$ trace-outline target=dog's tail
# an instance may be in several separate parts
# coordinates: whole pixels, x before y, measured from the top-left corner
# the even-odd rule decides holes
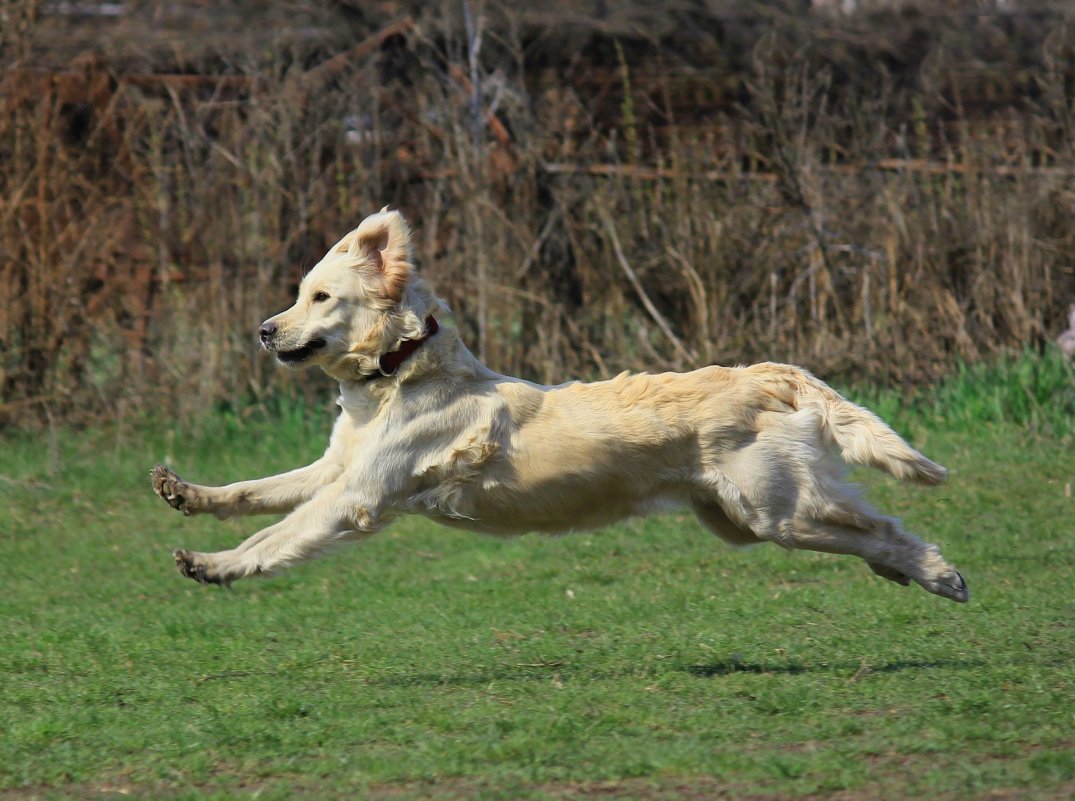
[[[900,480],[907,480],[922,484],[935,485],[944,482],[948,471],[913,448],[874,413],[849,401],[822,381],[803,369],[788,365],[765,364],[757,366],[768,368],[768,374],[777,373],[780,399],[796,409],[813,408],[818,412],[823,433],[840,451],[843,460],[849,463],[865,465],[883,470]]]

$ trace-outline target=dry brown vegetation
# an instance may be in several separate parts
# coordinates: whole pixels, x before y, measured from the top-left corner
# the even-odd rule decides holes
[[[288,303],[298,279],[334,239],[387,202],[402,209],[416,227],[420,265],[446,300],[475,351],[497,369],[543,380],[772,358],[802,363],[824,376],[911,383],[935,378],[954,363],[1044,341],[1059,329],[1075,293],[1075,23],[1064,5],[949,3],[943,16],[892,3],[846,15],[805,12],[801,4],[710,2],[545,3],[522,12],[508,2],[277,4],[125,3],[117,16],[101,16],[102,3],[46,4],[0,0],[0,416],[10,420],[132,414],[163,407],[173,412],[325,389],[306,377],[286,379],[254,346],[255,324]]]

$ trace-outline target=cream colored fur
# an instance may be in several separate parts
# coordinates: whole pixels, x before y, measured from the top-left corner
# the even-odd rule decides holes
[[[589,529],[669,507],[692,508],[702,525],[733,545],[774,542],[785,547],[856,555],[866,560],[878,575],[959,601],[969,598],[965,582],[931,545],[904,531],[897,520],[877,514],[844,479],[844,462],[874,466],[900,478],[933,485],[944,480],[945,470],[913,449],[875,415],[849,401],[801,368],[770,363],[734,368],[710,366],[685,374],[622,374],[608,381],[544,386],[495,373],[476,360],[447,321],[390,376],[380,376],[379,357],[423,336],[426,318],[442,308],[412,267],[410,232],[400,214],[382,210],[343,238],[302,281],[296,305],[262,324],[263,343],[281,358],[318,366],[340,382],[340,413],[324,456],[311,465],[277,476],[216,487],[190,484],[160,465],[152,471],[155,491],[183,513],[241,514],[288,513],[232,550],[215,553],[175,552],[180,571],[202,582],[226,584],[246,576],[271,573],[343,542],[365,539],[404,513],[420,514],[440,523],[497,535]]]

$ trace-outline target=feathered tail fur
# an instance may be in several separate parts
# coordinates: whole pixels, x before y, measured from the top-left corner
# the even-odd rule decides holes
[[[849,401],[822,381],[803,369],[788,365],[769,364],[755,366],[771,370],[778,367],[780,375],[787,383],[779,382],[787,395],[780,398],[796,409],[813,408],[818,412],[823,433],[840,451],[842,459],[848,463],[871,466],[889,473],[897,479],[932,485],[944,483],[948,470],[917,451],[874,413]]]

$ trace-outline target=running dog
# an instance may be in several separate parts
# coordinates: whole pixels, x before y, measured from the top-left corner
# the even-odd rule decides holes
[[[226,585],[248,576],[270,574],[342,543],[367,539],[404,513],[421,514],[439,523],[494,535],[591,529],[670,507],[691,508],[702,526],[735,546],[771,542],[785,547],[859,556],[880,576],[906,586],[913,581],[930,592],[963,603],[970,597],[963,576],[931,545],[903,530],[899,521],[875,512],[846,480],[843,462],[880,468],[898,479],[933,485],[944,481],[947,471],[915,450],[873,413],[854,404],[803,369],[773,362],[733,368],[710,366],[687,373],[623,374],[607,381],[546,386],[499,374],[477,361],[442,315],[443,307],[414,269],[410,232],[400,212],[382,210],[345,235],[302,280],[296,303],[259,326],[260,344],[287,367],[317,366],[339,382],[341,411],[324,455],[311,465],[276,476],[213,487],[186,482],[164,465],[151,470],[152,489],[171,506],[187,515],[287,514],[233,549],[212,553],[174,551],[180,573],[201,583]]]

